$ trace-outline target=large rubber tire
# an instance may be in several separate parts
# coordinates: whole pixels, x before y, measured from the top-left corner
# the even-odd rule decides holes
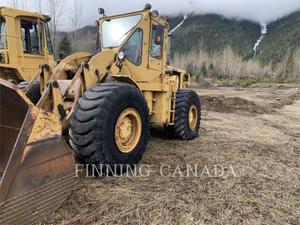
[[[27,92],[26,96],[31,100],[33,104],[37,104],[41,97],[40,88],[40,83],[39,81],[35,81],[33,85],[29,91]],[[18,86],[21,90],[25,90],[28,87],[29,83],[30,82],[25,81],[20,83],[19,82]]]
[[[201,118],[201,105],[199,97],[196,92],[192,90],[182,89],[177,92],[176,97],[175,122],[173,126],[168,127],[168,132],[171,136],[171,137],[183,140],[191,140],[198,137],[199,133]],[[196,123],[194,129],[191,129],[189,125],[189,112],[192,106],[194,106],[197,111],[197,118]]]
[[[147,104],[141,92],[136,87],[124,83],[113,82],[107,83],[97,84],[84,94],[77,104],[69,131],[70,137],[70,143],[75,153],[78,162],[83,164],[106,165],[114,165],[118,164],[133,165],[138,163],[141,159],[149,139],[149,113]],[[129,153],[125,154],[118,149],[114,136],[116,122],[120,114],[127,108],[133,108],[139,113],[142,123],[142,130],[140,138],[136,147]]]

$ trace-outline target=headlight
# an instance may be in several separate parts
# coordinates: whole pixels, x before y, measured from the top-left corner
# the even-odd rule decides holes
[[[125,59],[125,53],[123,52],[119,52],[118,57],[119,60],[121,61]]]

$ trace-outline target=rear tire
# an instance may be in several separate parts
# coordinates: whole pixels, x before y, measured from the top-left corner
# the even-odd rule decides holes
[[[199,97],[193,90],[181,89],[176,94],[176,101],[175,120],[175,124],[166,128],[171,137],[183,140],[191,140],[198,137],[200,127],[201,115],[201,106],[200,102]]]
[[[136,87],[124,83],[112,82],[108,83],[97,84],[84,94],[80,99],[76,107],[69,131],[70,137],[70,143],[75,153],[78,162],[84,164],[107,165],[116,165],[120,164],[133,165],[138,163],[142,157],[149,139],[149,113],[147,104],[141,92]],[[116,137],[119,133],[125,136],[128,134],[128,143],[134,143],[134,141],[130,142],[132,136],[137,137],[135,145],[131,145],[130,151],[125,151],[126,149],[120,149],[120,142],[116,141]],[[126,117],[123,123],[119,123],[120,119],[126,114],[127,110],[137,115],[136,123],[140,122],[140,129],[134,129],[134,119],[130,120],[130,117]],[[116,124],[123,126],[125,124],[131,124],[133,127],[127,126],[124,132],[119,131],[122,128],[116,128]]]
[[[40,88],[40,83],[39,81],[35,81],[31,88],[27,93],[26,95],[32,102],[32,103],[36,105],[41,97]],[[28,86],[30,82],[25,81],[20,83],[19,82],[18,86],[20,89],[24,91]]]

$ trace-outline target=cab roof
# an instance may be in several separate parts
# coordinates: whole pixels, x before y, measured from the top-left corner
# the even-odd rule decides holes
[[[18,9],[7,7],[0,6],[0,14],[1,16],[18,17],[22,16],[27,17],[40,18],[38,19],[45,20],[46,18],[46,16],[38,13],[36,12],[32,12]]]
[[[126,17],[134,15],[140,14],[144,17],[146,17],[148,15],[152,18],[156,20],[162,24],[165,24],[163,25],[168,26],[169,24],[167,20],[159,15],[160,16],[154,17],[152,17],[151,11],[147,9],[142,10],[138,11],[137,11],[125,13],[113,15],[100,17],[99,20],[100,21],[104,21],[108,19],[113,19]]]

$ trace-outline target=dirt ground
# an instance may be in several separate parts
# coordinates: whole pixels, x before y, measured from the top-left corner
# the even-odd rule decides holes
[[[203,88],[196,89],[202,100],[203,108],[200,138],[189,142],[185,142],[167,139],[160,130],[154,129],[146,152],[140,165],[151,165],[151,174],[147,177],[122,177],[116,178],[110,177],[94,179],[80,178],[77,186],[64,206],[57,212],[45,220],[43,224],[156,224],[231,224],[247,224],[258,225],[287,224],[300,225],[300,85],[271,85],[246,88],[227,88],[223,87]],[[173,177],[164,177],[160,175],[161,166],[166,164],[171,172],[179,164],[184,172],[186,164],[199,166],[201,173],[205,168],[210,172],[199,176],[181,177],[177,174]],[[216,165],[222,166],[227,176],[214,176]]]

